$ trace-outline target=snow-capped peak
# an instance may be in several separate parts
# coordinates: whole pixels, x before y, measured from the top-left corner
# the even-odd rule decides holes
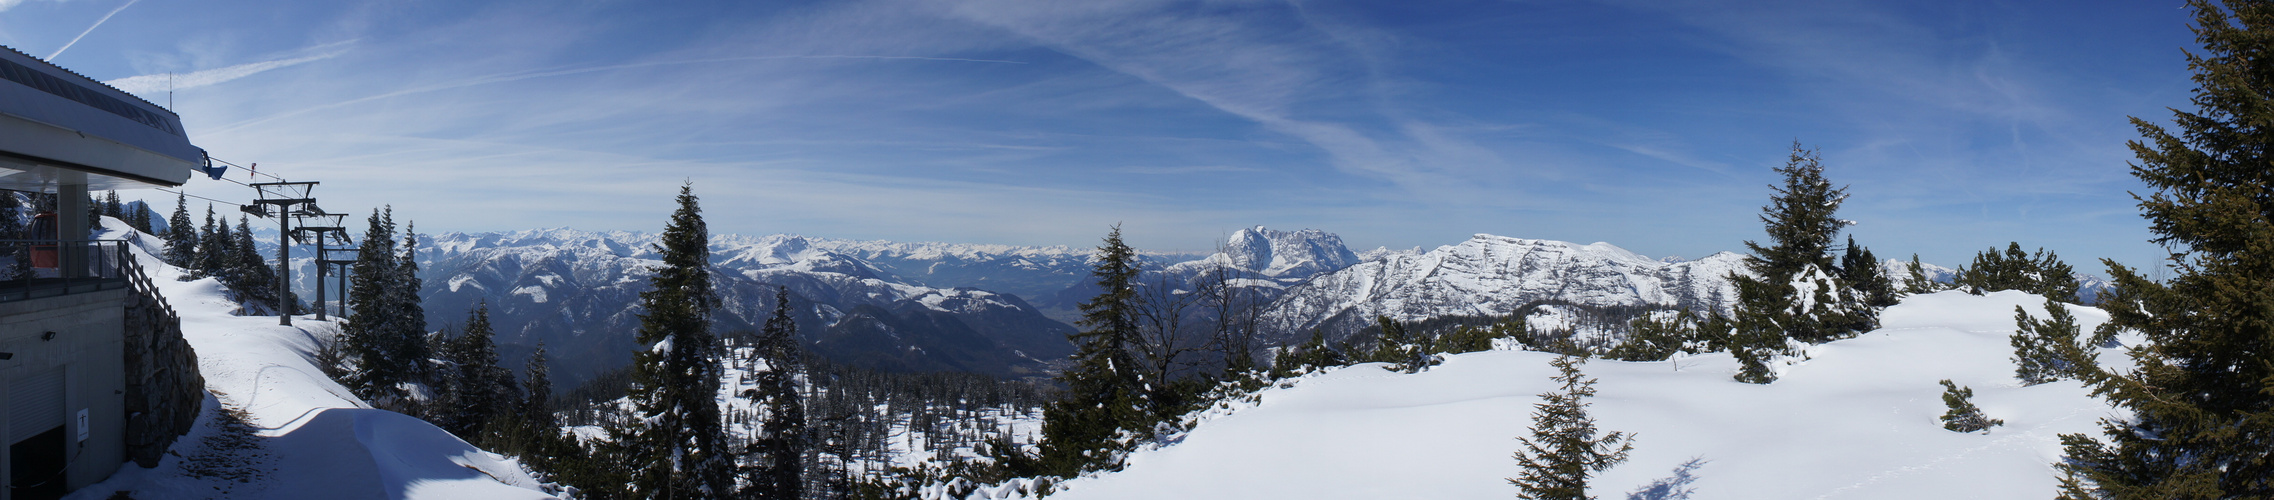
[[[1314,229],[1291,231],[1273,230],[1261,225],[1237,231],[1230,236],[1222,253],[1233,267],[1272,277],[1309,276],[1347,267],[1360,261],[1357,255],[1348,250],[1337,235]]]

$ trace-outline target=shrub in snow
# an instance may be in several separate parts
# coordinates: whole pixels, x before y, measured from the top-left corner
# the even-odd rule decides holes
[[[1359,361],[1366,362],[1381,362],[1390,364],[1386,369],[1408,373],[1414,373],[1441,362],[1441,358],[1430,354],[1431,339],[1412,333],[1402,324],[1385,316],[1377,316],[1378,333],[1374,350]]]
[[[2036,385],[2072,376],[2076,365],[2067,357],[2076,343],[2079,327],[2065,306],[2048,297],[2045,306],[2050,316],[2047,320],[2033,319],[2022,306],[2015,306],[2017,328],[2010,341],[2015,350],[2016,377],[2026,385]]]
[[[1553,362],[1561,374],[1552,379],[1562,384],[1561,391],[1541,394],[1542,402],[1535,405],[1531,438],[1519,437],[1525,448],[1514,456],[1523,469],[1518,476],[1506,480],[1519,488],[1519,498],[1541,500],[1585,500],[1587,481],[1590,476],[1626,460],[1632,448],[1632,436],[1622,432],[1613,432],[1598,438],[1594,419],[1587,414],[1585,399],[1595,394],[1594,380],[1585,378],[1577,366],[1585,362],[1585,358],[1566,355]]]
[[[1982,432],[1986,434],[1989,428],[2003,424],[2002,420],[1989,418],[1975,405],[1970,400],[1973,394],[1970,388],[1957,387],[1949,378],[1939,381],[1946,389],[1942,397],[1949,410],[1940,418],[1946,429],[1956,432]]]
[[[2002,254],[1994,248],[1979,253],[1971,266],[1959,268],[1954,284],[1976,296],[1990,291],[2019,290],[2041,295],[2053,300],[2078,301],[2079,286],[2072,268],[2058,259],[2058,255],[2039,247],[2034,256],[2023,251],[2017,242],[2010,242],[2008,247]]]
[[[1668,359],[1678,352],[1695,354],[1699,351],[1691,343],[1699,337],[1698,317],[1685,308],[1677,312],[1656,312],[1637,317],[1629,323],[1629,333],[1626,339],[1617,346],[1604,353],[1605,358],[1627,361],[1658,361]]]

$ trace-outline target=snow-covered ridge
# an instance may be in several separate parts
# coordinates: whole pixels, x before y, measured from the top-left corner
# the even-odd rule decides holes
[[[1547,300],[1587,306],[1629,306],[1646,305],[1726,310],[1737,296],[1727,276],[1742,271],[1745,256],[1727,251],[1695,260],[1672,263],[1649,258],[1606,243],[1581,244],[1480,234],[1465,241],[1412,255],[1391,254],[1320,276],[1291,289],[1266,315],[1266,321],[1280,331],[1305,332],[1333,318],[1370,318],[1379,314],[1406,321],[1451,315],[1504,315],[1535,301]]]

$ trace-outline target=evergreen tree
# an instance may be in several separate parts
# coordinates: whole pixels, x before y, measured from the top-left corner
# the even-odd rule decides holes
[[[489,321],[486,301],[482,301],[469,315],[462,333],[448,342],[443,357],[454,372],[446,384],[457,398],[455,404],[441,410],[448,412],[447,420],[458,426],[452,433],[470,439],[489,433],[488,424],[496,416],[512,413],[516,404],[512,375],[500,366],[495,348],[494,331]]]
[[[633,474],[630,485],[632,496],[664,499],[721,497],[734,492],[733,455],[727,450],[716,394],[721,369],[710,321],[718,301],[711,287],[707,229],[691,184],[682,185],[677,208],[655,248],[663,264],[652,269],[651,289],[640,294],[641,325],[636,338],[642,348],[634,352],[633,381],[629,394],[636,415],[614,440],[625,448]]]
[[[132,204],[128,221],[131,227],[139,232],[156,236],[163,236],[154,231],[152,218],[154,214],[145,201],[137,201]]]
[[[803,398],[797,382],[799,370],[803,363],[796,337],[796,326],[790,314],[788,289],[780,286],[776,295],[777,306],[772,317],[766,321],[758,339],[758,353],[767,366],[766,371],[756,374],[756,395],[764,418],[761,437],[752,445],[760,461],[745,492],[756,498],[801,498],[804,493],[802,474],[806,465],[803,460],[809,447]]]
[[[1119,225],[1115,226],[1098,249],[1093,275],[1100,290],[1099,295],[1079,305],[1085,314],[1079,324],[1086,329],[1068,336],[1077,349],[1070,366],[1057,377],[1067,391],[1045,409],[1041,463],[1045,472],[1069,478],[1086,470],[1118,469],[1120,448],[1113,438],[1123,429],[1135,430],[1146,427],[1148,407],[1143,391],[1145,381],[1130,350],[1138,339],[1136,281],[1139,271],[1135,250],[1123,243]]]
[[[1696,352],[1689,344],[1696,335],[1695,316],[1687,309],[1671,314],[1646,314],[1629,321],[1629,333],[1625,340],[1604,354],[1605,358],[1629,361],[1658,361],[1668,359],[1678,352]]]
[[[530,357],[526,364],[522,381],[524,396],[517,412],[521,420],[528,422],[535,428],[550,430],[557,435],[559,424],[552,410],[552,390],[547,363],[546,347],[541,342]]]
[[[1376,319],[1378,333],[1374,350],[1359,361],[1366,362],[1379,362],[1391,364],[1386,369],[1408,373],[1415,373],[1424,368],[1434,364],[1435,358],[1428,353],[1426,348],[1429,340],[1411,332],[1402,324],[1385,316],[1378,315]]]
[[[1835,218],[1835,213],[1846,198],[1845,188],[1835,188],[1824,177],[1819,155],[1794,143],[1788,164],[1775,170],[1784,177],[1784,186],[1771,186],[1776,194],[1760,217],[1772,242],[1767,246],[1751,241],[1744,242],[1752,255],[1747,261],[1748,268],[1763,279],[1772,282],[1788,281],[1808,268],[1834,269],[1830,251],[1833,239],[1849,222]]]
[[[1939,418],[1947,430],[1964,433],[1977,432],[1987,433],[1991,427],[2002,425],[2002,420],[1988,418],[1978,406],[1971,402],[1972,392],[1970,387],[1964,388],[1958,387],[1950,379],[1943,379],[1939,383],[1946,388],[1942,398],[1946,404],[1947,412]]]
[[[1836,188],[1824,177],[1819,155],[1795,143],[1787,164],[1775,170],[1784,176],[1784,185],[1771,187],[1776,192],[1760,217],[1772,242],[1768,246],[1750,240],[1744,243],[1752,253],[1746,261],[1749,273],[1730,276],[1739,291],[1730,349],[1740,362],[1739,380],[1765,384],[1775,379],[1768,365],[1776,356],[1788,353],[1787,340],[1821,342],[1848,337],[1877,326],[1876,313],[1867,297],[1845,279],[1830,253],[1833,239],[1842,227],[1851,224],[1834,216],[1846,197],[1845,188]],[[1848,267],[1875,269],[1868,274],[1877,275],[1876,264],[1855,262]],[[1856,261],[1868,257],[1859,253]]]
[[[527,361],[521,385],[525,397],[511,400],[507,409],[491,415],[485,431],[486,450],[518,456],[533,469],[550,475],[549,479],[579,487],[586,498],[612,498],[613,491],[605,491],[592,481],[594,462],[580,445],[563,434],[549,403],[552,394],[546,362],[545,348],[541,343]]]
[[[415,233],[415,223],[406,225],[399,257],[392,267],[393,274],[387,283],[388,304],[393,315],[393,334],[400,344],[398,358],[422,360],[432,357],[432,353],[421,340],[426,336],[427,329],[422,302],[418,294],[423,288],[423,281],[418,275],[419,267],[416,260],[417,237]],[[413,374],[428,365],[419,363]]]
[[[1520,338],[1526,336],[1525,327],[1523,321],[1505,321],[1482,327],[1464,325],[1457,327],[1451,332],[1435,339],[1433,348],[1428,352],[1456,353],[1479,352],[1493,350],[1493,339],[1506,338]]]
[[[221,275],[228,277],[225,282],[243,298],[251,302],[267,304],[280,310],[290,307],[288,301],[277,296],[277,283],[280,278],[257,249],[247,217],[241,215],[238,229],[231,235],[230,254],[237,260]]]
[[[388,407],[398,404],[403,396],[401,385],[418,379],[425,357],[411,357],[425,350],[423,335],[403,336],[409,328],[400,303],[398,260],[395,250],[397,242],[390,208],[383,212],[375,209],[370,217],[349,282],[348,302],[351,310],[342,328],[341,349],[351,366],[346,369],[350,379],[343,381],[356,395],[377,406]]]
[[[2066,458],[2057,466],[2065,472],[2063,499],[2274,498],[2274,360],[2274,277],[2274,168],[2274,141],[2265,125],[2274,119],[2274,18],[2274,2],[2192,0],[2196,21],[2193,29],[2205,51],[2186,55],[2194,74],[2196,112],[2174,111],[2178,135],[2138,117],[2131,120],[2145,140],[2129,143],[2138,159],[2132,173],[2155,191],[2139,201],[2158,243],[2170,250],[2178,274],[2167,282],[2152,281],[2124,266],[2106,261],[2124,300],[2104,306],[2114,327],[2141,333],[2146,343],[2128,350],[2137,368],[2116,374],[2093,366],[2081,371],[2094,393],[2129,411],[2128,417],[2102,420],[2103,436],[2063,435]]]
[[[1585,410],[1590,405],[1584,400],[1595,395],[1594,380],[1585,378],[1578,366],[1586,361],[1584,357],[1562,356],[1552,363],[1561,373],[1552,379],[1562,384],[1560,392],[1542,393],[1533,413],[1532,436],[1518,438],[1525,448],[1514,456],[1522,468],[1518,476],[1507,480],[1519,488],[1518,498],[1541,500],[1585,500],[1594,498],[1585,494],[1589,477],[1626,460],[1632,448],[1633,435],[1615,431],[1599,437],[1595,421]]]
[[[1915,252],[1911,260],[1907,265],[1908,277],[1904,285],[1904,292],[1910,294],[1917,294],[1932,293],[1940,290],[1940,284],[1934,281],[1927,275],[1923,264]]]
[[[127,219],[127,215],[115,190],[111,190],[106,192],[105,198],[102,203],[102,215],[123,220]]]
[[[1272,367],[1274,378],[1284,378],[1293,376],[1298,372],[1313,369],[1349,365],[1350,361],[1342,353],[1327,345],[1321,330],[1314,330],[1310,339],[1302,344],[1282,349],[1273,359]]]
[[[1995,248],[1979,253],[1971,266],[1960,269],[1955,284],[1977,295],[1992,291],[2007,290],[2020,290],[2059,300],[2073,303],[2078,300],[2079,285],[2072,268],[2061,261],[2056,254],[2040,248],[2034,256],[2023,251],[2017,242],[2012,242],[2002,254]]]
[[[1842,273],[1841,277],[1858,295],[1862,304],[1871,308],[1885,308],[1896,304],[1898,291],[1891,280],[1884,272],[1876,258],[1869,249],[1855,243],[1854,239],[1851,235],[1847,241],[1847,250],[1840,263]],[[1857,331],[1876,328],[1875,314],[1872,323]]]
[[[1732,375],[1736,381],[1757,384],[1772,383],[1778,377],[1771,364],[1777,356],[1788,351],[1784,322],[1790,321],[1790,316],[1784,313],[1790,306],[1782,301],[1793,295],[1788,285],[1740,277],[1732,282],[1738,287],[1740,301],[1735,311],[1735,317],[1726,323],[1730,331],[1727,348],[1739,365],[1738,372]]]
[[[2044,306],[2050,317],[2045,320],[2034,320],[2022,306],[2015,306],[2017,328],[2008,341],[2015,349],[2016,378],[2026,385],[2037,385],[2073,375],[2077,368],[2070,358],[2069,352],[2076,344],[2080,329],[2067,307],[2048,297]]]
[[[194,268],[198,276],[217,276],[236,266],[240,259],[235,254],[236,247],[229,233],[229,229],[225,221],[216,224],[214,208],[209,204],[205,222],[200,233],[198,260]]]
[[[177,192],[177,207],[169,219],[165,239],[168,245],[163,259],[170,265],[187,270],[194,268],[194,263],[199,260],[197,249],[198,239],[196,229],[186,208],[186,195]]]

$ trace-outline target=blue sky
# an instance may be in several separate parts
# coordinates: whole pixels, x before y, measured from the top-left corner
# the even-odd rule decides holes
[[[2143,265],[2160,256],[2130,197],[2128,115],[2163,122],[2191,96],[2182,50],[2193,45],[2179,1],[1857,1],[1671,2],[1638,0],[1461,2],[898,0],[809,2],[0,0],[0,42],[166,104],[166,73],[174,73],[172,100],[196,143],[218,158],[322,185],[316,193],[327,209],[360,213],[386,203],[425,232],[555,228],[658,230],[678,183],[695,181],[714,232],[934,241],[1091,245],[1116,221],[1139,248],[1203,250],[1237,227],[1317,228],[1341,234],[1354,247],[1438,247],[1477,233],[1615,244],[1648,255],[1697,257],[1764,237],[1756,218],[1793,140],[1820,150],[1832,180],[1853,186],[1842,213],[1859,241],[1880,253],[1954,265],[2007,240],[2051,248],[2088,270],[2100,256]],[[233,201],[252,197],[244,187],[198,179],[189,192]]]

